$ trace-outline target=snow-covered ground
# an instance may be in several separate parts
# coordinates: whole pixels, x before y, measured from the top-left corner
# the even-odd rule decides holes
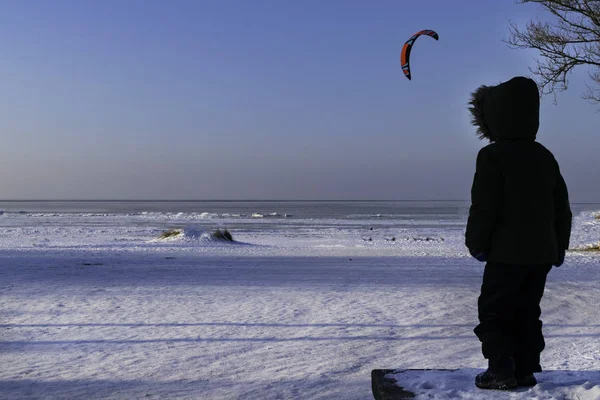
[[[545,373],[538,374],[539,386],[508,393],[477,390],[473,384],[474,376],[486,366],[473,330],[477,323],[477,302],[484,265],[468,257],[463,246],[463,230],[453,228],[392,230],[387,228],[365,232],[353,227],[334,227],[313,232],[295,230],[271,232],[248,229],[232,230],[237,244],[215,241],[188,230],[186,235],[175,240],[155,240],[161,230],[149,224],[125,228],[99,224],[45,224],[46,215],[30,224],[12,223],[5,214],[0,230],[0,399],[164,399],[371,399],[370,373],[371,369],[448,368],[457,372],[409,372],[395,375],[402,385],[420,395],[416,398],[457,399],[600,399],[600,253],[569,253],[564,266],[551,270],[542,304],[546,349],[541,356]],[[589,213],[576,218],[573,236],[575,245],[599,240],[600,224]]]

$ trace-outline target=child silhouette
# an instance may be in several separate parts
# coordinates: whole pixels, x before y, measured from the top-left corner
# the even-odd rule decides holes
[[[539,124],[539,92],[535,81],[522,77],[517,77],[496,86],[480,86],[472,95],[469,108],[480,139],[487,139],[492,143],[479,150],[471,193],[471,205],[467,224],[465,245],[478,261],[486,262],[478,305],[479,325],[473,330],[481,342],[483,355],[488,361],[488,369],[475,378],[476,386],[483,389],[512,389],[518,386],[533,386],[537,383],[533,373],[541,372],[540,355],[545,346],[542,328],[540,303],[544,290],[547,275],[553,266],[562,266],[569,244],[572,218],[566,185],[553,154],[536,140]]]

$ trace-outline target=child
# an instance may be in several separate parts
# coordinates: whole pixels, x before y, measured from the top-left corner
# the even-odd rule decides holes
[[[471,203],[466,232],[466,247],[477,260],[486,262],[478,305],[479,325],[473,330],[481,342],[483,355],[488,361],[488,370],[476,376],[476,386],[483,389],[512,389],[518,386],[534,386],[536,382],[533,372],[541,372],[540,355],[545,346],[542,329],[540,302],[543,295],[547,275],[553,265],[559,267],[564,262],[565,252],[569,245],[572,215],[569,204],[567,187],[552,153],[535,140],[539,125],[539,92],[534,80],[522,77],[516,77],[495,87],[481,86],[472,94],[470,111],[480,139],[487,139],[492,143],[479,150],[471,193]]]

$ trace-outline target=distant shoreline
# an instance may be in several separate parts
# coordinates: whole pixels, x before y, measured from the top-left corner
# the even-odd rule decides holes
[[[349,200],[337,199],[339,200],[300,199],[296,200],[290,199],[0,199],[0,202],[467,202],[471,200],[460,200],[452,199],[448,200],[442,199],[408,199],[396,200],[392,199],[384,200],[375,200],[367,199]],[[583,204],[600,204],[600,200],[598,203],[580,203]]]
[[[322,203],[331,203],[338,202],[348,203],[371,202],[379,203],[388,202],[470,202],[470,200],[442,199],[405,199],[399,200],[395,199],[381,200],[371,200],[367,199],[353,200],[309,200],[303,199],[299,200],[283,199],[223,199],[0,199],[0,203],[33,203],[37,202],[56,203],[62,202],[71,203],[79,202],[82,203],[103,202],[114,203],[120,202],[135,203],[167,203],[171,202],[190,203],[206,203],[211,202],[234,203]],[[600,204],[600,200],[598,201],[569,202],[573,205],[593,205]]]

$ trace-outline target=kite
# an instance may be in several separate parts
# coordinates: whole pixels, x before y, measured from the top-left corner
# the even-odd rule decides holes
[[[413,45],[417,38],[422,35],[426,35],[438,40],[439,38],[438,34],[432,30],[423,30],[414,34],[404,45],[402,49],[400,58],[401,64],[402,69],[406,77],[411,81],[410,64],[410,53]]]

